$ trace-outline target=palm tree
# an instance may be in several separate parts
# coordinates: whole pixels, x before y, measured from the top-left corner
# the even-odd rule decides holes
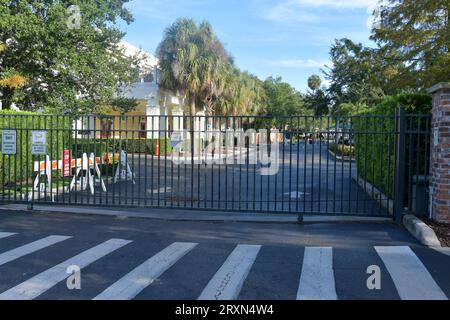
[[[206,22],[201,23],[198,27],[193,19],[178,19],[176,22],[165,30],[164,37],[157,50],[157,55],[160,61],[160,66],[163,70],[161,82],[161,86],[168,90],[177,91],[184,98],[188,100],[190,116],[196,115],[196,102],[201,101],[204,103],[208,114],[214,113],[214,101],[216,97],[221,95],[225,86],[224,75],[224,71],[232,61],[222,44],[214,33],[210,24]]]
[[[196,95],[201,87],[199,69],[200,69],[199,52],[200,51],[196,41],[196,36],[198,32],[198,28],[195,22],[191,19],[178,19],[175,23],[167,28],[164,33],[164,37],[157,49],[157,53],[162,71],[160,82],[161,86],[165,89],[177,92],[181,95],[183,102],[186,98],[188,100],[190,113],[193,117],[196,112],[195,103],[196,99]]]

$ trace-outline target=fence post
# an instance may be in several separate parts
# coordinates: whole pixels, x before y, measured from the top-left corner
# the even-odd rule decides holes
[[[404,208],[403,203],[404,197],[405,163],[405,127],[406,123],[405,119],[405,109],[401,107],[396,109],[395,121],[396,147],[395,157],[394,190],[394,218],[396,223],[400,224],[402,223]]]

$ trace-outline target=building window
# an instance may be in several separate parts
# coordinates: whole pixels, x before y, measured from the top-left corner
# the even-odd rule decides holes
[[[140,125],[139,137],[142,138],[146,138],[146,122],[141,122]]]
[[[113,121],[110,119],[102,119],[101,121],[102,131],[101,129],[101,134],[102,138],[106,139],[112,137],[112,127]]]

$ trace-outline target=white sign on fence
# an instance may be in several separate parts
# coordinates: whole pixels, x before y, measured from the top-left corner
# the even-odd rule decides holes
[[[182,136],[183,133],[181,131],[177,131],[172,133],[170,139],[171,147],[175,149],[176,148],[181,148],[182,146],[183,137]]]
[[[2,144],[1,151],[2,149],[2,154],[7,155],[15,155],[17,151],[17,134],[15,130],[3,130],[2,133]]]
[[[32,155],[46,155],[46,140],[47,132],[45,131],[32,131]]]

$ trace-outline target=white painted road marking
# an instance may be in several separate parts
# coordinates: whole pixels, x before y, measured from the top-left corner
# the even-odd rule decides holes
[[[332,248],[326,247],[306,247],[305,250],[299,286],[297,294],[297,300],[337,300],[337,295],[335,287],[335,281],[333,269],[333,261]]]
[[[120,279],[94,298],[94,300],[128,300],[133,298],[152,283],[181,258],[194,248],[198,244],[194,243],[174,243],[155,255]]]
[[[131,242],[131,241],[119,239],[111,239],[99,245],[85,251],[72,258],[69,259],[43,272],[20,284],[0,294],[0,300],[30,300],[35,298],[65,279],[70,275],[66,273],[68,266],[75,265],[81,269],[101,258]]]
[[[446,296],[434,280],[426,268],[420,260],[410,248],[406,246],[394,246],[392,247],[375,247],[375,249],[383,261],[393,281],[402,300],[447,300]]]
[[[0,239],[3,238],[5,238],[16,234],[17,233],[2,232],[0,232]]]
[[[0,254],[0,265],[3,265],[14,260],[29,254],[63,241],[72,237],[68,236],[63,236],[54,235],[47,237],[28,244],[22,246],[12,250]]]
[[[262,246],[258,245],[238,245],[230,255],[205,288],[198,299],[201,300],[233,300],[237,299],[243,284]]]

